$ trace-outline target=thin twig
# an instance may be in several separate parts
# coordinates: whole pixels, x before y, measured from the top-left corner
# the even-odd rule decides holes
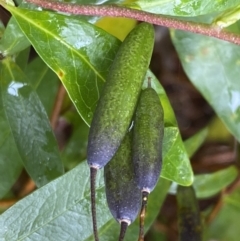
[[[61,110],[65,95],[66,95],[66,91],[63,85],[61,84],[60,84],[55,101],[53,109],[50,120],[50,121],[53,131],[56,127],[57,123]]]
[[[13,205],[19,200],[17,199],[2,199],[4,200],[0,200],[0,208],[3,209],[7,209]]]
[[[225,193],[225,190],[222,190],[220,197],[218,200],[218,201],[214,207],[211,212],[208,216],[206,220],[206,223],[209,224],[213,221],[221,209],[223,204],[223,197]]]
[[[219,28],[219,27],[215,25],[203,24],[175,19],[170,17],[165,16],[128,8],[120,6],[112,5],[81,5],[50,1],[46,0],[25,0],[26,2],[35,4],[39,6],[44,8],[62,12],[67,13],[78,15],[101,16],[123,17],[135,19],[139,21],[149,22],[150,23],[176,29],[182,30],[213,37],[220,39],[240,45],[240,35],[228,32]]]
[[[34,191],[36,189],[36,185],[33,180],[29,177],[28,181],[27,181],[18,194],[18,198],[22,198],[27,195]]]

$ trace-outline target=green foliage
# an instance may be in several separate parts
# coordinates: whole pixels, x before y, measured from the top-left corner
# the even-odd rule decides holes
[[[214,221],[210,224],[208,229],[205,230],[205,238],[204,240],[216,239],[220,241],[230,240],[233,241],[238,241],[240,233],[240,231],[238,225],[238,216],[240,209],[239,201],[240,195],[240,189],[238,188],[232,194],[227,196],[223,198],[223,205],[220,211]]]
[[[240,142],[240,88],[238,75],[240,75],[239,60],[240,55],[239,50],[239,46],[223,41],[204,36],[200,36],[189,33],[178,31],[172,31],[172,38],[184,68],[191,81],[202,94],[213,108],[235,138]]]
[[[0,56],[6,57],[0,63],[0,198],[4,198],[18,178],[24,167],[39,188],[31,194],[24,198],[0,215],[0,240],[12,241],[19,240],[73,240],[93,240],[91,225],[89,170],[85,159],[88,130],[93,114],[111,65],[121,43],[120,41],[94,24],[99,18],[95,16],[81,17],[40,10],[35,6],[17,1],[21,7],[5,6],[13,15],[6,28],[0,25]],[[220,119],[235,138],[240,142],[240,121],[239,46],[204,36],[172,30],[172,39],[188,77],[213,108]],[[208,132],[206,128],[183,143],[171,105],[163,88],[156,77],[148,70],[142,89],[146,88],[149,76],[152,81],[152,86],[157,92],[163,106],[164,114],[163,165],[160,179],[156,187],[149,197],[145,226],[146,231],[156,218],[169,189],[171,180],[180,185],[193,185],[197,198],[205,198],[215,195],[232,183],[238,175],[237,169],[232,166],[218,172],[193,176],[191,165],[189,159],[205,140]],[[227,12],[239,5],[238,0],[220,1],[205,0],[201,1],[184,0],[176,2],[169,0],[162,1],[130,0],[124,2],[125,6],[159,14],[191,18],[195,22],[214,18],[218,12]],[[222,209],[212,224],[204,230],[206,239],[230,240],[237,241],[239,236],[238,222],[239,200],[239,189],[232,194],[224,196]],[[73,127],[71,136],[61,154],[49,123],[60,82],[64,85],[68,95],[65,100],[68,107],[66,112],[62,109],[62,114]],[[106,203],[103,176],[100,171],[97,177],[96,199],[100,240],[112,241],[117,239],[120,227],[111,216]],[[125,240],[130,241],[138,239],[138,222],[134,222],[129,228]],[[30,44],[39,55],[29,63]],[[99,1],[78,0],[70,2],[99,4]],[[239,22],[229,27],[239,34]],[[111,0],[103,3],[117,3],[121,5],[123,1]],[[165,240],[164,234],[163,236],[152,240]],[[240,17],[236,14],[234,21]],[[69,172],[63,175],[64,169]]]
[[[55,138],[51,128],[45,111],[37,95],[30,85],[25,75],[20,69],[10,58],[6,58],[1,63],[1,79],[0,96],[4,107],[4,111],[6,116],[6,120],[9,125],[16,147],[24,165],[29,174],[33,179],[38,187],[46,184],[50,181],[63,174],[63,167]]]

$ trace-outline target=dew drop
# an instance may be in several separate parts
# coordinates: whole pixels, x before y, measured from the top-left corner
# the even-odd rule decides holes
[[[93,112],[89,112],[87,116],[89,117],[87,118],[91,118],[93,116]]]

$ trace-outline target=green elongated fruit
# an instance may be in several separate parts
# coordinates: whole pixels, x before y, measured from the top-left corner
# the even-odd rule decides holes
[[[91,183],[92,214],[93,218],[93,225],[95,240],[98,240],[96,222],[95,199],[95,182],[96,170],[103,167],[109,162],[116,152],[120,145],[129,127],[141,89],[142,84],[151,58],[154,41],[154,30],[152,25],[147,23],[141,23],[132,30],[120,47],[111,67],[106,83],[103,88],[101,95],[94,114],[89,133],[87,152],[87,160],[90,167]]]
[[[90,129],[89,136],[87,154],[87,158],[89,165],[98,169],[106,165],[114,155],[125,135],[130,124],[141,89],[142,84],[151,58],[154,40],[154,30],[152,25],[147,23],[141,23],[133,29],[123,42],[112,64],[106,83],[103,88],[101,95],[94,114]]]
[[[178,186],[177,193],[178,216],[179,236],[179,241],[202,241],[202,227],[200,213],[198,204],[193,187],[191,186],[188,187]]]
[[[164,131],[164,117],[162,105],[156,92],[151,86],[150,79],[148,88],[144,89],[141,93],[138,103],[136,111],[134,120],[133,135],[133,158],[135,179],[139,188],[142,192],[142,207],[140,217],[140,228],[139,241],[144,239],[144,221],[148,196],[149,193],[153,190],[156,185],[159,178],[161,169],[162,161],[162,146]]]
[[[123,240],[128,225],[132,223],[136,218],[139,212],[141,205],[141,192],[138,188],[134,178],[133,169],[132,157],[131,142],[131,133],[127,133],[121,145],[111,161],[105,166],[104,171],[105,183],[107,202],[110,210],[113,216],[121,225],[121,229],[120,233],[119,240]]]

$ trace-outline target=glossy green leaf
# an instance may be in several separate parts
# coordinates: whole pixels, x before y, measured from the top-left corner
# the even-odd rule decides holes
[[[2,54],[4,56],[11,55],[21,51],[28,47],[30,44],[25,35],[24,35],[16,22],[12,17],[8,23],[8,24],[3,36],[0,40],[0,54]]]
[[[184,145],[188,154],[188,157],[191,158],[194,153],[198,150],[205,140],[207,136],[208,132],[208,130],[209,129],[205,128],[203,129],[185,141],[184,140]]]
[[[152,1],[146,0],[137,0],[133,2],[136,8],[137,7],[145,11],[154,13],[159,14],[171,15],[176,16],[186,16],[190,17],[194,16],[203,15],[214,12],[218,12],[223,11],[230,8],[235,7],[240,4],[238,0],[219,1],[205,0],[198,1],[196,0],[195,1],[191,0],[181,0],[177,1],[167,0],[150,0]]]
[[[4,34],[2,39],[0,39],[0,53],[4,56],[12,55],[17,53],[25,49],[30,46],[30,43],[22,31],[19,27],[15,19],[11,18],[7,25],[6,30]],[[19,7],[24,8],[30,9],[34,9],[39,10],[38,6],[24,2],[19,5]],[[93,22],[96,22],[98,18],[90,16],[78,16],[78,19],[79,18]],[[84,3],[84,0],[78,0],[79,3]],[[91,3],[96,3],[96,0]],[[66,3],[70,1],[66,0]],[[76,3],[76,0],[72,2]]]
[[[31,11],[15,8],[11,8],[12,13],[17,20],[23,30],[27,35],[30,41],[43,60],[57,73],[67,90],[70,97],[83,119],[89,124],[103,85],[104,84],[106,75],[116,52],[116,49],[119,44],[118,40],[92,25],[77,18],[61,15],[55,13]],[[46,40],[48,43],[46,46]]]
[[[4,112],[2,98],[0,98],[0,134],[1,132],[0,139],[0,184],[1,182],[0,189],[0,199],[6,194],[15,182],[19,175],[22,169],[21,159],[18,153],[18,151],[15,145],[10,128],[7,121],[7,118]],[[2,78],[2,74],[1,76],[2,69],[2,65],[0,65],[0,81]]]
[[[1,64],[2,69],[1,73],[0,92],[4,108],[4,112],[6,116],[18,150],[24,165],[29,174],[33,179],[37,186],[40,186],[44,185],[55,178],[63,174],[63,166],[60,157],[57,144],[52,131],[45,111],[38,97],[29,84],[25,76],[16,64],[9,59],[4,59]]]
[[[29,81],[33,88],[37,93],[45,109],[48,114],[48,116],[50,116],[53,108],[58,89],[60,82],[56,74],[44,63],[40,57],[36,57],[32,62],[28,64],[26,68],[25,73]]]
[[[180,31],[172,31],[172,39],[180,58],[185,71],[191,81],[195,86],[199,90],[216,112],[219,117],[239,142],[240,140],[240,87],[239,82],[240,70],[239,65],[240,67],[240,47],[236,45],[227,42],[204,36]]]
[[[187,186],[192,184],[193,180],[193,175],[190,163],[186,152],[183,144],[181,138],[179,131],[177,127],[166,127],[165,130],[163,144],[163,164],[161,174],[161,176],[165,178],[176,182],[180,184],[180,185]]]
[[[234,191],[231,195],[225,196],[223,199],[223,204],[220,211],[219,212],[212,222],[207,226],[206,225],[205,236],[205,240],[232,241],[239,241],[240,232],[239,225],[239,218],[240,206],[239,202],[240,198],[240,190],[238,187],[238,189]]]
[[[85,161],[63,176],[55,180],[31,194],[27,197],[17,203],[0,216],[0,240],[18,240],[25,241],[29,240],[34,241],[50,240],[59,241],[65,240],[74,241],[93,240],[92,231],[92,224],[90,206],[89,168]],[[112,218],[106,203],[104,187],[103,173],[101,170],[97,176],[96,186],[97,208],[98,221],[100,240],[111,241],[116,240],[119,233],[119,225]],[[146,222],[147,228],[156,216],[165,197],[169,186],[169,181],[161,179],[156,188],[149,198],[148,216]],[[138,237],[138,224],[129,227],[126,239],[130,241],[134,237]]]
[[[207,174],[195,175],[193,184],[197,197],[201,199],[202,198],[208,198],[218,193],[223,189],[227,187],[230,184],[237,178],[238,174],[237,168],[235,166],[231,166],[227,168],[210,174]]]

